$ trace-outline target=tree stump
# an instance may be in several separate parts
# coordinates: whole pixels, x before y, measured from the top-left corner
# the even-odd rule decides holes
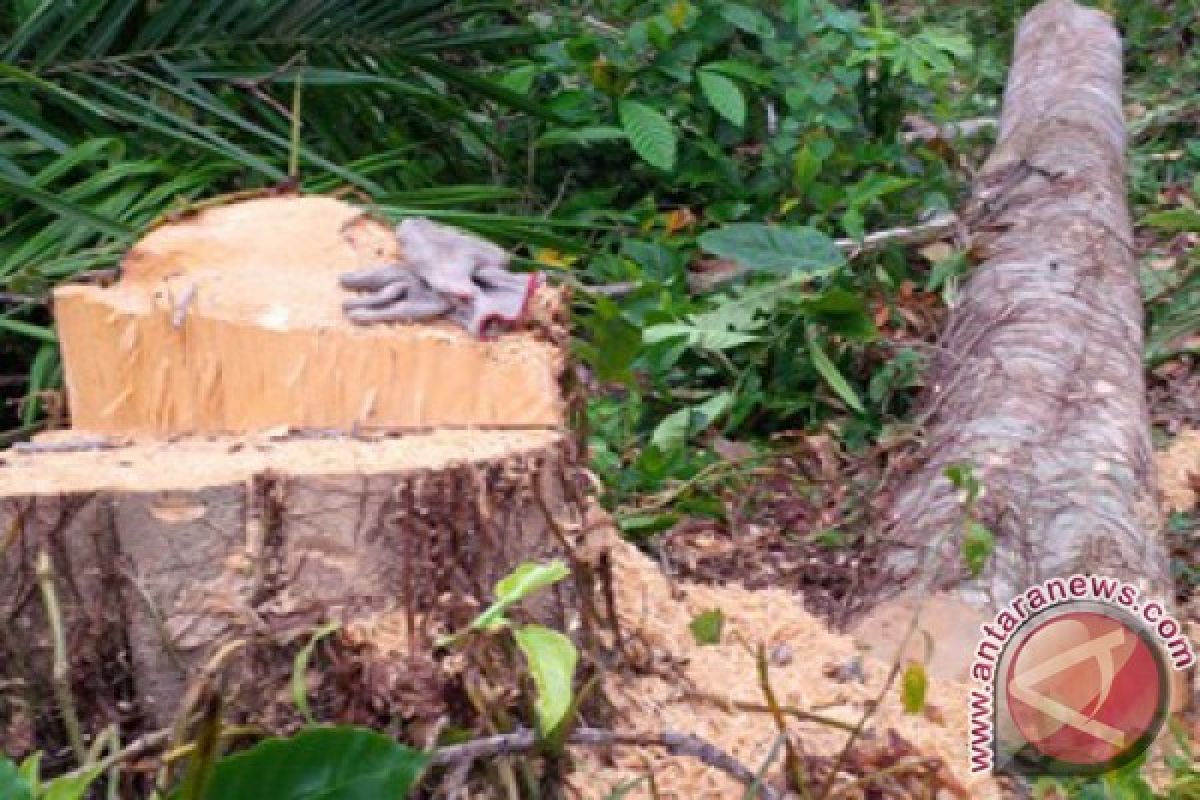
[[[361,328],[341,320],[336,273],[395,256],[388,229],[345,204],[326,198],[276,197],[212,208],[155,230],[130,251],[119,284],[109,288],[65,286],[55,298],[74,427],[0,455],[0,741],[10,753],[68,743],[73,726],[92,733],[115,723],[123,733],[167,726],[191,703],[188,689],[219,671],[226,716],[280,729],[299,720],[289,690],[294,653],[327,621],[342,623],[341,648],[386,629],[390,643],[353,662],[354,678],[325,675],[317,684],[342,681],[338,702],[350,718],[372,722],[371,710],[418,718],[441,698],[432,687],[432,638],[461,627],[492,600],[493,583],[521,562],[564,555],[564,532],[584,517],[574,442],[564,429],[562,297],[541,289],[531,327],[482,342],[446,322]],[[529,613],[561,626],[562,604],[552,597]]]

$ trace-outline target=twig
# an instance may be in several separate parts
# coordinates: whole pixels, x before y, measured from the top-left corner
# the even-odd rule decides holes
[[[951,212],[946,212],[937,215],[927,221],[914,226],[892,228],[866,234],[861,241],[847,238],[835,240],[835,244],[851,258],[867,253],[875,252],[893,244],[911,245],[931,243],[952,233],[959,227],[959,216]]]
[[[706,702],[725,708],[730,708],[742,711],[756,713],[773,713],[771,708],[764,704],[736,700],[711,693],[696,691],[684,691],[685,697],[691,700]],[[791,706],[779,705],[778,709],[783,715],[795,718],[800,721],[811,722],[847,732],[854,731],[854,724],[815,712]]]
[[[696,735],[667,731],[657,734],[624,733],[594,728],[578,728],[568,736],[568,743],[579,746],[594,747],[625,746],[662,748],[672,755],[689,757],[725,773],[747,786],[755,785],[756,777],[753,771],[724,751]],[[440,748],[432,754],[431,763],[440,766],[449,766],[482,759],[527,752],[537,747],[537,737],[531,729],[521,729],[513,732],[478,739],[462,744]],[[760,786],[758,795],[765,800],[781,800],[780,795],[768,786]]]
[[[288,169],[288,175],[291,180],[299,180],[299,161],[301,146],[301,111],[303,84],[303,71],[299,71],[296,75],[293,91],[292,105],[290,117],[290,131]],[[297,56],[303,64],[306,59],[306,53],[302,52]]]
[[[36,565],[36,575],[52,637],[53,647],[52,686],[70,745],[78,764],[86,763],[87,751],[84,745],[79,721],[70,686],[70,667],[67,655],[67,644],[58,600],[53,581],[53,569],[48,553],[43,549],[39,553]]]
[[[955,232],[960,226],[959,216],[950,212],[945,212],[917,225],[900,227],[867,233],[861,240],[845,238],[835,240],[835,245],[850,259],[882,250],[893,244],[908,246],[926,244],[943,238]],[[702,293],[715,290],[745,275],[749,270],[738,263],[733,269],[713,274],[689,273],[687,277],[689,289],[692,293]]]
[[[15,304],[25,304],[44,305],[48,302],[46,296],[40,296],[8,292],[0,292],[0,303]]]
[[[807,786],[808,782],[803,762],[788,733],[786,719],[781,710],[769,679],[769,668],[765,645],[759,643],[756,654],[756,670],[760,688],[779,735],[783,740],[785,770],[792,788],[800,793],[804,800],[808,800]]]
[[[931,141],[939,139],[950,140],[961,138],[969,138],[983,132],[993,130],[998,127],[998,120],[993,117],[979,117],[962,120],[948,122],[941,125],[923,125],[918,129],[905,132],[901,134],[901,141],[907,143]]]
[[[870,785],[884,777],[916,767],[928,766],[927,760],[917,757],[907,757],[899,760],[887,766],[864,775],[858,777],[849,783],[839,787],[829,796],[829,800],[835,800],[847,794],[857,788]]]

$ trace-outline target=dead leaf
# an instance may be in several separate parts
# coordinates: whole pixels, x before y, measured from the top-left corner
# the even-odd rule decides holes
[[[954,247],[949,243],[940,241],[928,244],[918,250],[918,253],[930,263],[936,263],[952,256],[955,251]]]

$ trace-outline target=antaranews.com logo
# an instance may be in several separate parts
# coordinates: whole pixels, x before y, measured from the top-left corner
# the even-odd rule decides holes
[[[970,674],[979,687],[970,691],[970,731],[969,754],[971,771],[1029,775],[1094,775],[1122,766],[1143,753],[1160,733],[1170,705],[1170,670],[1186,670],[1195,663],[1195,652],[1179,624],[1158,601],[1142,598],[1137,587],[1110,577],[1075,575],[1045,581],[1020,594],[984,626]]]

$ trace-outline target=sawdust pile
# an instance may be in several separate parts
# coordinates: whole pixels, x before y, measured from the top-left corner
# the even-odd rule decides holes
[[[1156,453],[1161,494],[1165,510],[1187,513],[1195,509],[1198,499],[1197,494],[1200,487],[1200,430],[1183,430],[1172,441],[1168,449]]]
[[[607,677],[604,692],[617,710],[615,725],[619,730],[652,733],[668,730],[695,734],[718,746],[755,771],[766,761],[778,737],[770,714],[737,708],[734,704],[763,705],[754,656],[761,642],[770,654],[770,680],[780,705],[813,712],[853,726],[886,680],[890,665],[861,654],[850,637],[831,632],[816,618],[804,611],[796,595],[776,589],[757,590],[672,583],[651,560],[611,532],[606,534],[614,563],[616,604],[625,636],[647,650],[656,669],[637,674],[627,671]],[[905,715],[895,686],[888,692],[879,712],[868,725],[862,743],[864,751],[902,740],[921,758],[942,759],[938,782],[943,788],[936,797],[999,797],[999,790],[989,778],[971,775],[967,768],[967,689],[963,684],[931,681],[925,714]],[[585,797],[605,797],[615,788],[652,772],[657,797],[684,800],[742,797],[745,789],[726,775],[692,760],[656,751],[619,748],[607,754],[580,750],[571,783]],[[825,724],[789,719],[789,728],[809,758],[835,758],[847,739],[845,730]],[[697,614],[717,608],[725,617],[719,644],[698,646],[688,626]],[[779,787],[781,752],[766,774]],[[652,797],[646,780],[627,797]],[[842,796],[861,796],[857,788]]]

